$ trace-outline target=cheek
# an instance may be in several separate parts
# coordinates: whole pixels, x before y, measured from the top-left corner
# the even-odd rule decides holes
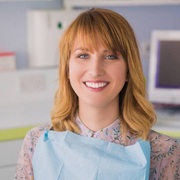
[[[77,67],[75,63],[71,60],[70,59],[69,66],[69,77],[70,79],[74,76],[72,75],[75,75],[77,71]]]
[[[69,61],[69,70],[73,72],[76,71],[77,71],[82,68],[82,65],[75,60],[73,59]]]
[[[114,72],[114,76],[116,77],[120,77],[118,79],[121,81],[127,81],[128,77],[127,76],[127,69],[126,65],[122,65],[124,66],[118,66],[120,67],[116,66],[113,71]]]

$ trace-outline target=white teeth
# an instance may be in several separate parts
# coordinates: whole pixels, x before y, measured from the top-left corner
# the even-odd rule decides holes
[[[97,83],[89,82],[84,83],[89,87],[94,88],[98,88],[106,86],[108,84],[105,82]]]

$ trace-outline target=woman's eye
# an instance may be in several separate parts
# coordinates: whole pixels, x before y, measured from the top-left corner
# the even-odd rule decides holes
[[[114,60],[118,59],[118,56],[116,55],[108,55],[104,58],[110,60]]]
[[[86,59],[90,56],[87,54],[81,54],[77,56],[79,57],[77,58]]]

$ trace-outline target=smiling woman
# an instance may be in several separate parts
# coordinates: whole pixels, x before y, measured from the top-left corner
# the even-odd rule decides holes
[[[126,20],[121,15],[109,10],[98,9],[98,11],[94,10],[85,12],[83,15],[78,17],[69,27],[61,39],[60,48],[60,71],[59,78],[61,84],[55,100],[55,105],[52,114],[52,121],[54,129],[61,131],[66,129],[78,132],[73,119],[83,106],[78,108],[81,102],[74,91],[77,90],[72,87],[71,83],[75,83],[76,82],[69,77],[75,78],[75,74],[88,71],[86,75],[93,77],[83,77],[82,81],[91,81],[98,80],[107,82],[107,87],[100,93],[93,94],[89,100],[92,98],[99,104],[101,99],[105,102],[107,94],[105,94],[106,90],[111,90],[111,96],[115,96],[111,99],[115,104],[115,98],[118,92],[119,99],[114,110],[110,105],[105,107],[110,111],[104,109],[102,114],[104,115],[103,121],[97,120],[97,124],[101,123],[105,123],[108,118],[109,123],[121,115],[121,130],[125,132],[130,131],[134,134],[143,138],[146,139],[150,128],[155,121],[155,115],[151,104],[147,101],[146,96],[144,77],[137,44],[135,36],[132,28]],[[87,113],[94,113],[94,117],[99,117],[99,113],[82,111]],[[114,61],[108,59],[112,55],[118,58],[113,60]],[[114,79],[109,85],[108,81],[105,78]],[[71,76],[72,64],[73,65],[74,75]],[[87,92],[91,94],[85,94],[86,99],[93,93]],[[89,121],[90,116],[81,119]],[[77,88],[85,88],[83,83]],[[101,77],[95,77],[98,73]],[[126,79],[129,82],[122,82]],[[91,110],[89,107],[85,109]],[[76,69],[74,66],[76,62]],[[82,92],[78,92],[80,95]],[[68,97],[68,102],[66,97]]]
[[[139,52],[135,36],[132,28],[125,18],[113,11],[106,9],[95,8],[84,12],[75,19],[68,28],[62,37],[60,43],[59,87],[56,93],[54,106],[51,114],[52,124],[37,127],[29,131],[25,138],[22,148],[17,166],[16,179],[29,179],[33,178],[36,180],[48,179],[75,180],[90,180],[101,179],[105,180],[132,179],[144,180],[165,179],[180,179],[180,144],[175,140],[169,137],[151,130],[156,118],[152,105],[147,99],[144,79]],[[80,169],[82,173],[78,173]]]

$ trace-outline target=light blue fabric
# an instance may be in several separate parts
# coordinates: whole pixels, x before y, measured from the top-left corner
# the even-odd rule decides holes
[[[39,138],[33,157],[32,164],[33,164],[34,178],[36,180],[149,180],[150,158],[150,145],[148,141],[138,140],[135,145],[128,146],[124,146],[117,144],[93,138],[85,137],[76,134],[68,131],[63,132],[47,131]]]

